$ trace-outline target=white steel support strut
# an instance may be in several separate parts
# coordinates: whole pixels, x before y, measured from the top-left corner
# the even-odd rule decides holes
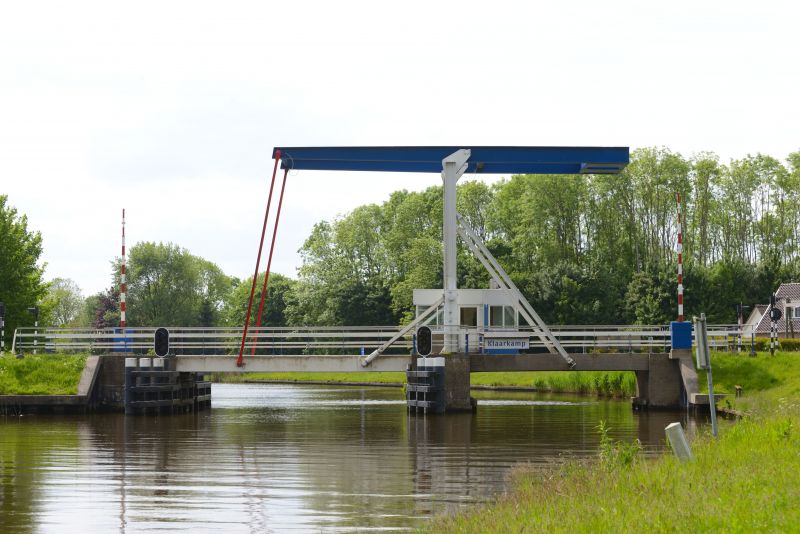
[[[537,334],[551,352],[557,352],[565,361],[570,368],[575,367],[575,362],[569,355],[538,314],[519,290],[499,263],[493,256],[481,239],[469,226],[460,215],[458,215],[459,233],[465,243],[474,255],[483,265],[498,285],[508,294],[516,309],[532,327],[537,328]]]
[[[442,173],[444,205],[443,230],[443,254],[444,258],[443,273],[444,315],[444,344],[442,354],[448,354],[458,352],[458,333],[460,322],[457,301],[457,233],[458,229],[456,205],[456,192],[457,182],[467,168],[467,162],[472,154],[470,149],[460,149],[442,160],[443,169]]]
[[[359,360],[362,367],[366,367],[371,364],[372,361],[379,356],[394,343],[413,329],[414,327],[423,322],[430,316],[442,305],[443,299],[441,298],[423,312],[391,338],[367,356]]]

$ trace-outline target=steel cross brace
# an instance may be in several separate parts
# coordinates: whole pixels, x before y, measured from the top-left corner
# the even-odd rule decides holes
[[[483,265],[501,289],[505,291],[515,308],[531,326],[538,327],[537,334],[551,352],[557,352],[565,361],[570,368],[575,367],[575,362],[566,351],[538,314],[517,287],[477,234],[472,230],[462,217],[458,214],[459,233],[465,243],[474,255]]]

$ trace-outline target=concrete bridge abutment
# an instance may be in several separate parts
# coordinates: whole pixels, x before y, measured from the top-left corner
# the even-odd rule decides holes
[[[636,395],[632,400],[634,407],[640,408],[669,409],[681,408],[682,402],[683,383],[678,360],[670,358],[669,354],[650,353],[648,357],[648,370],[635,370],[637,390]]]
[[[666,409],[687,408],[701,409],[708,405],[708,395],[699,393],[698,378],[693,359],[691,349],[674,349],[668,354],[649,354],[648,370],[636,370],[637,394],[633,399],[634,407],[641,408]]]

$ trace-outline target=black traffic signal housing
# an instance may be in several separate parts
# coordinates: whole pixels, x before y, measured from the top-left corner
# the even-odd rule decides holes
[[[432,333],[429,327],[425,326],[420,326],[417,331],[417,353],[422,356],[427,356],[431,353],[432,349]]]
[[[770,298],[770,307],[769,311],[770,319],[775,322],[779,321],[783,315],[782,310],[775,305],[777,304],[775,295],[773,294]]]
[[[169,351],[169,332],[167,328],[160,327],[155,331],[154,336],[154,350],[157,356],[164,357],[168,355]]]

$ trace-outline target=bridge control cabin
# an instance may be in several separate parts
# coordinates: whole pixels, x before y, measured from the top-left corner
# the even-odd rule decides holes
[[[519,314],[508,292],[501,289],[470,289],[458,288],[457,293],[457,300],[459,323],[459,352],[498,354],[516,354],[521,350],[528,349],[531,331],[520,331],[520,323],[526,329],[526,322]],[[420,317],[431,306],[441,299],[442,289],[415,289],[412,294],[416,312],[416,317]],[[433,353],[439,353],[443,347],[444,325],[444,305],[440,304],[436,312],[421,323],[431,328],[434,335]]]

